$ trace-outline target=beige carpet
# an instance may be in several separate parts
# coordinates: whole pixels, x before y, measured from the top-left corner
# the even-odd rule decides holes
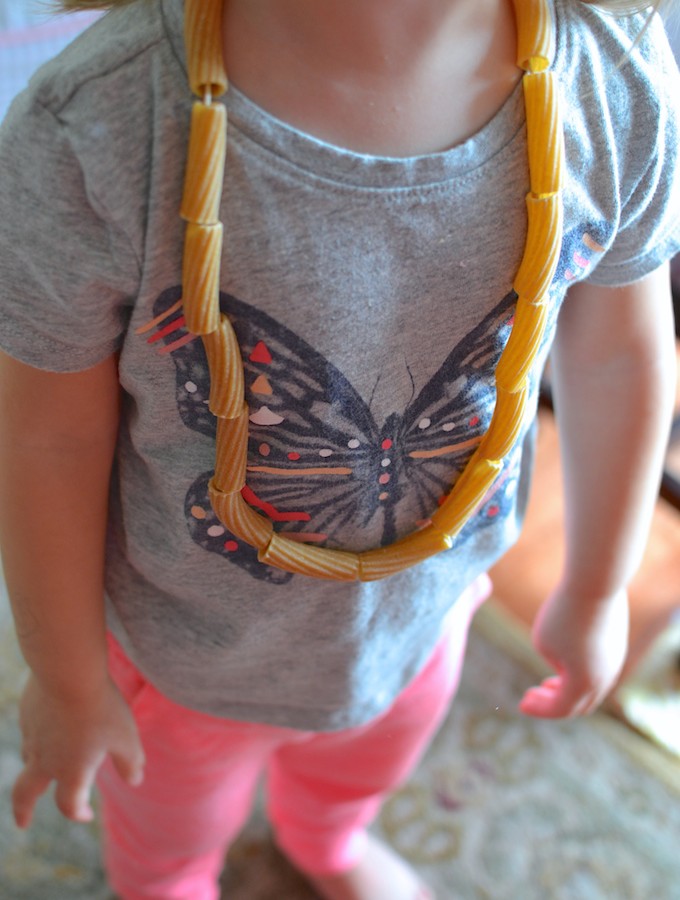
[[[680,900],[680,764],[618,723],[600,714],[587,720],[552,723],[526,719],[516,712],[517,700],[536,675],[536,660],[521,634],[491,604],[477,617],[458,700],[423,765],[405,788],[386,807],[376,829],[417,866],[443,900]],[[9,819],[9,790],[19,765],[15,702],[21,678],[21,668],[4,614],[0,627],[0,893],[1,900],[110,900],[99,866],[96,829],[65,823],[48,803],[42,803],[34,828],[27,835],[14,829]],[[224,896],[236,900],[312,900],[315,895],[273,849],[262,817],[257,813],[231,853],[224,881]]]

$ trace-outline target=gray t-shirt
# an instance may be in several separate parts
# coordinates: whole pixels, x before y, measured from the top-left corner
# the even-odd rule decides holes
[[[186,84],[181,0],[150,0],[112,11],[41,71],[14,104],[0,134],[0,346],[33,366],[58,371],[83,370],[119,350],[124,412],[112,488],[106,586],[110,626],[139,668],[174,701],[217,715],[309,729],[334,729],[362,723],[382,710],[426,661],[460,592],[511,545],[520,530],[529,476],[537,374],[525,427],[493,488],[449,552],[382,582],[342,584],[295,576],[258,563],[255,551],[224,530],[211,511],[205,490],[213,467],[215,423],[206,408],[207,368],[201,342],[187,334],[179,309],[183,226],[178,216],[192,100]],[[247,499],[281,530],[324,546],[363,549],[387,543],[422,526],[447,491],[489,423],[494,398],[493,369],[510,331],[515,298],[511,287],[524,244],[528,179],[521,87],[476,135],[450,151],[408,159],[375,158],[331,147],[276,120],[233,89],[226,98],[230,118],[227,178],[220,212],[225,229],[221,305],[233,320],[243,351],[251,419]],[[677,114],[678,74],[657,23],[617,70],[641,19],[619,21],[571,0],[559,0],[556,68],[564,94],[568,170],[563,248],[553,287],[546,356],[561,300],[570,283],[586,277],[605,286],[638,280],[680,246]]]

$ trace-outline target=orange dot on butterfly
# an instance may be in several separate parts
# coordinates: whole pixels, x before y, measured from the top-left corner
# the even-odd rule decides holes
[[[235,552],[238,548],[238,543],[233,540],[229,540],[224,543],[224,549],[230,552]]]
[[[264,375],[259,375],[255,380],[251,386],[251,389],[254,393],[266,395],[272,395],[273,393],[272,387],[267,379]]]
[[[191,507],[191,515],[196,519],[205,519],[207,514],[205,510],[199,506],[195,505]]]
[[[379,494],[378,499],[382,501],[386,500],[389,496],[388,492],[383,492]]]
[[[267,443],[263,443],[258,447],[260,455],[265,457],[269,455],[271,451],[271,447]]]
[[[391,448],[393,444],[393,443],[391,439],[386,439],[382,442],[381,446],[383,450],[387,450]]]
[[[380,484],[387,484],[389,481],[391,476],[387,473],[385,473],[380,476],[378,480]]]
[[[287,458],[292,461],[296,461],[300,459],[300,454],[296,452],[291,452],[287,454]]]

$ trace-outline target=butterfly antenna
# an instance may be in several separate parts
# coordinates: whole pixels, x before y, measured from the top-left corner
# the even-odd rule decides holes
[[[411,382],[412,392],[411,397],[409,401],[409,405],[413,400],[416,393],[416,389],[415,380],[407,360],[405,357],[405,366],[409,376]]]
[[[372,406],[373,400],[375,395],[380,381],[383,373],[380,373],[377,378],[369,400],[368,405],[370,411]]]

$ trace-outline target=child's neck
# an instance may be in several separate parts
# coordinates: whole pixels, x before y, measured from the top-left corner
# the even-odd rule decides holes
[[[476,132],[500,107],[522,74],[514,65],[515,45],[514,18],[509,0],[226,0],[224,21],[225,61],[230,80],[256,103],[286,122],[335,144],[366,153],[393,156],[408,156],[448,149]]]

